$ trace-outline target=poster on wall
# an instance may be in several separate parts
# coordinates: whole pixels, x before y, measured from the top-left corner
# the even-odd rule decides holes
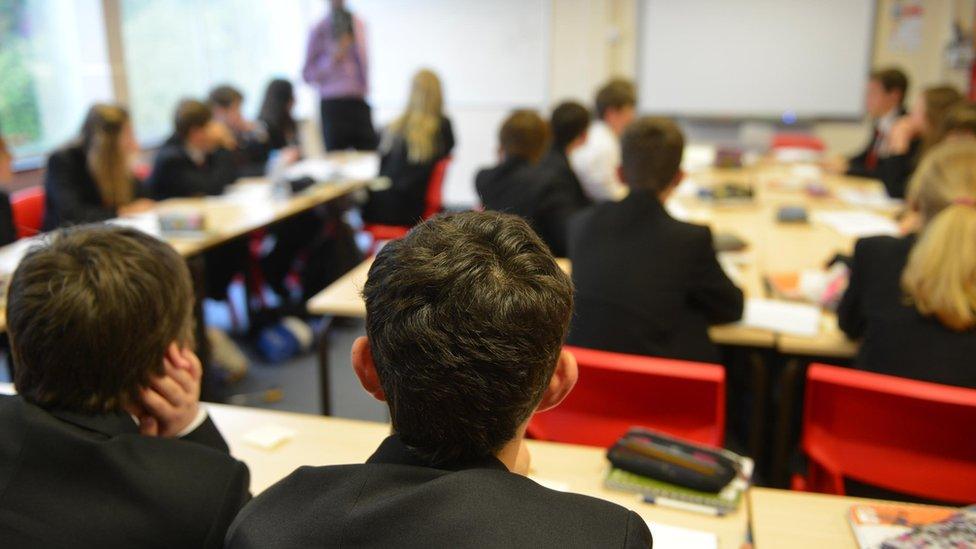
[[[924,6],[922,0],[897,0],[893,4],[889,13],[893,23],[891,35],[889,41],[889,50],[898,53],[915,53],[921,48],[923,37]]]

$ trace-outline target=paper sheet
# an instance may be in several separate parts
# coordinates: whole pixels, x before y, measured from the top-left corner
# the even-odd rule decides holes
[[[762,299],[747,299],[745,306],[745,310],[741,324],[750,327],[769,330],[784,334],[813,337],[819,333],[821,310],[818,306],[776,300]]]
[[[647,523],[652,533],[654,549],[718,549],[718,540],[716,535],[710,532],[700,531],[677,527],[649,521]]]
[[[873,213],[861,211],[826,211],[822,212],[814,212],[813,221],[827,226],[841,234],[853,237],[862,237],[882,235],[899,235],[899,230],[897,224],[889,218]]]
[[[243,439],[245,443],[267,450],[272,450],[293,439],[297,433],[292,429],[271,424],[255,428],[244,434]]]

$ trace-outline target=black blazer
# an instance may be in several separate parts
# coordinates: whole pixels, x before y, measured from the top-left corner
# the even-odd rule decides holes
[[[238,178],[237,167],[233,152],[220,148],[209,154],[202,165],[196,164],[189,155],[181,140],[174,136],[167,141],[157,154],[152,173],[148,181],[148,185],[154,198],[158,200],[177,197],[190,197],[206,195],[220,195],[226,187]]]
[[[708,337],[708,325],[736,321],[743,313],[743,294],[724,273],[717,260],[710,230],[706,227],[689,224],[673,219],[651,191],[634,189],[623,201],[598,204],[573,219],[570,230],[570,257],[572,261],[572,276],[576,290],[576,308],[569,337],[570,344],[589,348],[634,354],[710,362],[719,362],[718,350]]]
[[[461,548],[474,547],[650,548],[652,538],[644,521],[632,511],[595,498],[547,489],[527,478],[510,472],[493,456],[481,462],[433,469],[414,458],[396,436],[386,439],[366,464],[323,467],[302,467],[260,495],[240,513],[227,537],[228,548],[387,547],[417,548],[440,547]]]
[[[838,309],[838,318],[841,329],[852,339],[864,338],[855,365],[859,369],[885,374],[944,384],[976,388],[976,329],[958,333],[945,327],[936,318],[923,316],[906,298],[900,284],[900,279],[916,237],[897,238],[884,236],[861,239],[856,244],[849,286]]]
[[[9,195],[0,189],[0,246],[4,246],[17,240],[17,234],[13,219],[12,208]]]
[[[553,148],[543,159],[540,164],[541,168],[548,171],[555,184],[564,193],[571,197],[574,210],[580,210],[593,205],[593,201],[585,193],[576,173],[572,168],[565,152]]]
[[[141,436],[134,421],[125,414],[93,416],[41,409],[16,396],[0,396],[0,509],[0,545],[6,548],[38,548],[219,547],[231,521],[248,499],[249,474],[246,466],[230,457],[220,433],[209,419],[181,441]]]
[[[518,158],[509,158],[493,168],[481,170],[476,177],[476,188],[485,209],[504,212],[521,216],[528,221],[557,257],[565,257],[567,250],[566,240],[568,220],[576,210],[571,193],[557,183],[548,170]]]
[[[104,206],[98,185],[88,168],[86,155],[81,144],[74,144],[54,152],[48,159],[44,182],[45,192],[45,213],[42,230],[48,231],[67,226],[102,221],[117,216],[117,209]],[[146,193],[141,185],[133,178],[133,196],[137,198],[145,197]]]
[[[860,153],[849,159],[847,174],[850,175],[878,179],[883,182],[889,195],[893,198],[904,198],[908,179],[914,170],[916,161],[920,150],[921,140],[917,139],[912,141],[909,151],[905,154],[878,158],[874,167],[868,167],[867,160],[879,137],[876,123],[872,130],[872,136],[866,147]],[[907,114],[904,108],[899,108],[899,117]]]
[[[420,220],[426,207],[426,197],[430,178],[436,163],[451,153],[455,144],[455,140],[451,123],[448,118],[442,117],[437,138],[437,151],[430,161],[418,164],[410,161],[405,140],[401,137],[396,137],[388,150],[381,155],[380,175],[391,179],[391,188],[381,191],[370,191],[369,200],[363,209],[363,219],[368,223],[405,226],[412,226]]]

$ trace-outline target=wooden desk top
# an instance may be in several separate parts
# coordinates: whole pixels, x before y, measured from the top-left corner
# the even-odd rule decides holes
[[[247,464],[251,471],[251,489],[256,495],[303,464],[317,466],[364,462],[389,433],[389,426],[385,424],[213,404],[207,404],[208,410],[228,442],[233,455]],[[711,532],[717,534],[722,548],[738,548],[744,539],[748,521],[745,503],[736,513],[722,517],[711,517],[689,512],[662,508],[640,502],[635,494],[606,490],[602,485],[606,469],[605,451],[599,448],[533,441],[528,441],[532,459],[531,476],[546,483],[561,484],[570,491],[612,501],[634,510],[647,520],[668,525]],[[243,438],[248,431],[266,424],[294,429],[296,436],[273,451],[263,450],[244,443]]]
[[[793,549],[857,549],[857,544],[847,517],[850,507],[856,504],[889,504],[893,503],[878,500],[796,492],[763,488],[751,488],[749,496],[754,546],[758,549],[786,547]]]

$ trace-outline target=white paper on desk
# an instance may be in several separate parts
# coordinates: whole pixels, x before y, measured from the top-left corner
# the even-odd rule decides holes
[[[887,209],[896,208],[903,205],[904,201],[897,199],[890,198],[884,190],[878,189],[867,190],[846,188],[838,191],[837,195],[839,199],[848,204],[857,207],[876,209]]]
[[[647,521],[653,540],[654,549],[718,549],[718,540],[716,535],[710,532],[694,530]]]
[[[297,434],[295,430],[277,425],[270,424],[255,428],[244,434],[243,439],[247,444],[266,450],[272,450],[289,441],[294,438]]]
[[[819,333],[821,310],[818,306],[777,300],[761,299],[747,299],[745,306],[745,310],[741,324],[748,327],[770,330],[779,333],[809,337],[814,337]]]
[[[826,211],[822,212],[815,212],[812,217],[815,222],[825,225],[844,235],[854,237],[862,237],[882,235],[891,235],[896,236],[900,233],[897,224],[889,218],[873,213],[861,211]]]

